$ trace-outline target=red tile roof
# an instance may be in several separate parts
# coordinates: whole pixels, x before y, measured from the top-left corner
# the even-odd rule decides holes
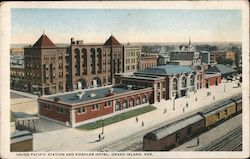
[[[112,35],[111,35],[109,39],[103,44],[106,46],[112,46],[117,45],[121,45],[116,38]]]
[[[46,36],[48,35],[43,34],[37,41],[33,46],[33,48],[47,48],[56,47],[56,45]]]

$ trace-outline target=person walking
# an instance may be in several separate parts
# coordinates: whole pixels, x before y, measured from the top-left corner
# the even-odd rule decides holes
[[[136,121],[138,124],[138,117],[136,117]]]
[[[165,107],[164,110],[163,114],[164,112],[164,114],[167,113],[167,109]]]
[[[142,127],[144,127],[144,122],[142,120]]]
[[[183,114],[185,112],[185,108],[183,108]]]
[[[215,100],[215,96],[213,96],[213,102]]]
[[[197,146],[199,146],[200,140],[198,135],[197,138]]]

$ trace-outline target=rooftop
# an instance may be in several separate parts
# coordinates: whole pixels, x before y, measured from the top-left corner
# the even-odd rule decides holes
[[[126,86],[120,85],[119,86],[115,86],[105,87],[93,89],[80,90],[73,92],[60,94],[48,96],[46,99],[53,101],[57,98],[58,99],[59,97],[60,102],[62,102],[72,104],[80,103],[89,101],[102,98],[113,95],[125,93],[129,92],[133,92],[140,89],[144,89],[141,87],[132,87],[131,89]]]
[[[139,70],[138,73],[142,73],[158,75],[169,75],[178,74],[187,73],[196,72],[195,70],[191,68],[186,66],[174,65],[161,65],[163,66],[158,66],[150,68],[148,68],[143,70]]]
[[[229,67],[222,64],[217,64],[212,67],[208,68],[207,72],[219,72],[223,75],[224,74],[233,73],[237,71]]]
[[[154,140],[158,140],[172,134],[178,130],[179,130],[186,127],[191,124],[201,120],[203,119],[203,117],[197,114],[195,115],[194,115],[190,117],[185,118],[170,124],[156,130],[147,134],[146,133],[146,137]]]
[[[116,38],[112,35],[111,35],[108,40],[103,44],[106,46],[115,46],[113,45],[120,46],[121,45]]]
[[[37,41],[33,46],[33,48],[52,48],[57,46],[46,36],[48,35],[43,34]]]

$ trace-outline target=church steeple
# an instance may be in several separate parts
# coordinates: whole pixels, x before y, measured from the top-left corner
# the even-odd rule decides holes
[[[189,41],[188,45],[191,45],[191,39],[189,35]]]

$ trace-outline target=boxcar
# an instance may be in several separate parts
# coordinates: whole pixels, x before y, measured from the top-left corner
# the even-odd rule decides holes
[[[175,122],[153,131],[146,134],[143,139],[143,150],[157,151],[168,150],[169,150],[175,147],[186,140],[198,134],[202,131],[204,130],[204,119],[201,115],[197,114],[188,117]]]
[[[242,95],[239,95],[233,98],[231,98],[232,101],[236,103],[236,111],[237,113],[241,113],[242,111]]]
[[[205,109],[204,110],[199,112],[199,114],[205,117],[205,126],[206,128],[210,128],[212,126],[217,124],[221,121],[229,117],[230,117],[235,114],[236,110],[236,106],[235,102],[230,101],[232,100],[228,100],[223,102],[222,102],[212,107],[209,107]]]

